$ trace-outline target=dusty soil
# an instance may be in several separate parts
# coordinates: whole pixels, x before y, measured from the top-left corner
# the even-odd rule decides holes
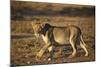
[[[83,34],[83,38],[85,42],[90,48],[88,48],[89,54],[89,56],[85,57],[84,54],[85,54],[83,50],[83,48],[82,50],[78,44],[77,46],[78,50],[77,48],[78,53],[77,51],[77,56],[73,58],[68,58],[68,56],[72,53],[72,49],[70,45],[71,44],[69,44],[65,46],[56,46],[55,50],[54,51],[53,59],[52,61],[48,61],[47,59],[49,55],[48,51],[46,51],[41,60],[36,60],[36,54],[45,44],[41,38],[41,37],[38,39],[37,40],[33,34],[34,34],[34,33],[30,24],[31,24],[32,21],[13,21],[12,19],[11,26],[11,31],[12,29],[11,34],[11,64],[12,66],[29,65],[46,64],[64,63],[81,62],[94,61],[95,59],[95,22],[94,17],[66,17],[67,20],[64,21],[65,18],[59,17],[54,17],[56,20],[55,21],[50,18],[52,17],[47,17],[49,18],[53,21],[49,22],[50,24],[54,25],[58,25],[58,26],[62,25],[63,27],[63,25],[72,24],[76,25],[81,28],[82,34]],[[45,17],[43,18],[42,19],[42,20],[46,18]],[[63,22],[60,21],[63,20]]]

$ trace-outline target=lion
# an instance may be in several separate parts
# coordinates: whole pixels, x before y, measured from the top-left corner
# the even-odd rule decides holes
[[[58,45],[67,45],[68,41],[69,42],[73,50],[72,54],[69,56],[71,58],[75,56],[77,52],[77,46],[76,48],[78,41],[81,47],[85,51],[85,55],[83,56],[88,56],[89,52],[88,54],[87,46],[88,47],[83,40],[81,29],[77,26],[73,25],[68,25],[63,27],[50,25],[49,23],[34,23],[33,21],[32,26],[32,27],[34,31],[35,36],[38,38],[40,36],[42,36],[43,41],[45,42],[45,46],[42,47],[44,48],[41,48],[39,52],[38,52],[36,56],[39,58],[41,58],[45,52],[46,51],[48,50],[50,54],[50,58],[49,56],[48,60],[52,60],[53,52],[54,54],[55,43],[58,43]]]

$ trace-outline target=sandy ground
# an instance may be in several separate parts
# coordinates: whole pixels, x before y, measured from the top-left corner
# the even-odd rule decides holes
[[[36,60],[36,54],[45,44],[41,38],[41,37],[37,40],[33,34],[34,32],[32,31],[32,27],[30,26],[31,20],[30,22],[28,21],[12,21],[11,24],[11,31],[12,29],[11,34],[12,32],[11,37],[11,64],[12,66],[29,65],[45,64],[49,64],[64,63],[81,62],[94,61],[95,59],[95,32],[94,34],[95,28],[94,17],[90,17],[86,18],[68,18],[69,22],[66,23],[62,22],[64,23],[56,22],[58,23],[54,22],[49,24],[56,25],[62,25],[62,26],[66,24],[73,24],[79,26],[81,28],[83,36],[83,38],[85,42],[90,48],[88,48],[89,54],[89,56],[85,57],[84,54],[85,54],[82,48],[78,45],[77,46],[77,53],[76,57],[72,58],[68,58],[68,56],[72,53],[72,49],[70,45],[71,44],[69,44],[65,46],[56,46],[55,50],[54,51],[53,60],[51,61],[47,61],[47,59],[49,55],[48,51],[46,51],[41,60]],[[60,17],[58,21],[61,19]],[[63,18],[62,20],[64,20]],[[78,22],[79,21],[81,22]]]

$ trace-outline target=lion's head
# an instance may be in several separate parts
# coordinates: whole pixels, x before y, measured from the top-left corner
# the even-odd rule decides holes
[[[32,27],[35,35],[37,38],[39,35],[39,34],[44,26],[44,24],[40,23],[32,23]]]
[[[46,31],[51,27],[51,25],[47,23],[32,23],[32,27],[34,31],[35,36],[38,37],[40,35],[38,34],[42,34],[45,35]]]

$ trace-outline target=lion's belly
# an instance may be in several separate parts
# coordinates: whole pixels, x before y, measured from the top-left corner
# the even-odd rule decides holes
[[[68,44],[69,43],[69,39],[67,38],[62,38],[56,37],[54,38],[57,43],[62,44]]]
[[[58,28],[53,30],[54,39],[57,43],[62,44],[68,44],[69,42],[69,31],[66,29],[60,29]]]

